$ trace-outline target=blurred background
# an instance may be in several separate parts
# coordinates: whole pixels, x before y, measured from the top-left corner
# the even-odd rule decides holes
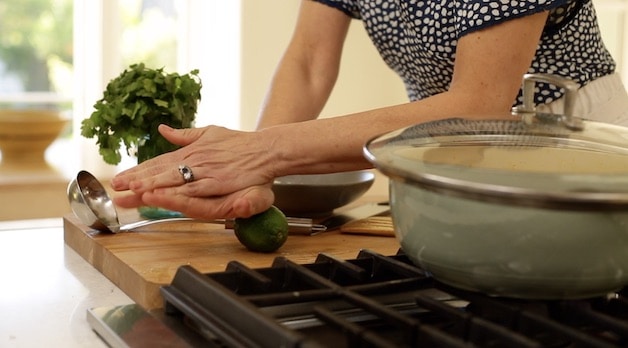
[[[269,81],[291,34],[299,4],[297,0],[218,1],[211,0],[0,0],[0,110],[40,108],[56,110],[71,120],[44,154],[51,171],[24,170],[0,171],[0,221],[36,217],[55,217],[69,212],[65,196],[65,188],[69,179],[81,169],[89,170],[105,181],[118,171],[135,163],[135,159],[127,158],[118,166],[107,165],[102,160],[92,139],[85,139],[80,136],[80,121],[91,114],[94,103],[101,98],[106,84],[131,64],[143,62],[148,66],[182,74],[199,68],[203,84],[202,95],[196,126],[215,124],[237,129],[252,130]],[[329,103],[323,112],[323,118],[403,102],[407,99],[403,86],[394,73],[387,68],[371,45],[360,22],[353,22],[351,27],[338,83]],[[625,82],[628,86],[628,0],[595,0],[605,42],[616,58]],[[386,193],[386,181],[379,177],[373,190]]]

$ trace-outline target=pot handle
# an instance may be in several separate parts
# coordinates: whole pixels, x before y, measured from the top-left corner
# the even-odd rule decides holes
[[[567,78],[551,74],[535,74],[525,74],[523,78],[523,88],[522,93],[523,105],[513,108],[514,113],[535,113],[536,109],[534,101],[535,83],[540,82],[552,84],[565,90],[564,99],[564,108],[562,117],[562,121],[567,128],[574,130],[583,130],[583,124],[582,119],[574,116],[575,101],[579,85],[575,82]]]

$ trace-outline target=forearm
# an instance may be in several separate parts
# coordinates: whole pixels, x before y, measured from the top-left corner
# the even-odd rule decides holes
[[[420,101],[372,110],[354,114],[292,124],[280,125],[262,130],[259,135],[264,139],[273,139],[272,144],[267,144],[269,153],[273,159],[268,162],[273,163],[275,176],[295,174],[322,173],[368,168],[372,166],[363,155],[363,147],[367,141],[379,135],[410,125],[452,117],[485,118],[497,115],[508,117],[510,105],[506,103],[486,103],[481,101],[489,99],[489,93],[466,91],[451,91]]]
[[[280,64],[268,91],[260,111],[257,129],[261,129],[280,124],[310,120],[317,118],[325,104],[330,94],[336,79],[337,71],[321,71],[312,66],[308,66],[287,55]]]
[[[280,124],[310,120],[317,118],[332,91],[337,78],[344,41],[351,21],[345,14],[330,7],[313,1],[304,1],[301,7],[297,25],[290,42],[277,68],[261,109],[257,128],[261,129]]]

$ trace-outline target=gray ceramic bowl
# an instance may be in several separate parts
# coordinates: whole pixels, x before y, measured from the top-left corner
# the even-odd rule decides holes
[[[353,202],[367,192],[374,182],[375,174],[370,170],[356,171],[310,175],[293,175],[276,178],[272,188],[275,195],[274,205],[290,216],[302,216],[313,217],[330,215],[335,209]]]

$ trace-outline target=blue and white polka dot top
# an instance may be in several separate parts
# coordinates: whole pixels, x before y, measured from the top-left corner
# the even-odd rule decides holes
[[[528,72],[533,73],[539,72],[555,74],[570,78],[582,86],[596,78],[610,74],[615,71],[615,62],[603,44],[600,34],[595,11],[591,0],[388,0],[315,0],[340,10],[352,18],[362,20],[367,32],[383,59],[404,81],[409,99],[414,101],[446,91],[451,83],[458,39],[468,33],[512,19],[548,10],[550,13],[534,58]],[[562,93],[559,88],[537,83],[536,104],[548,103],[561,97]],[[521,92],[513,105],[520,104]]]

